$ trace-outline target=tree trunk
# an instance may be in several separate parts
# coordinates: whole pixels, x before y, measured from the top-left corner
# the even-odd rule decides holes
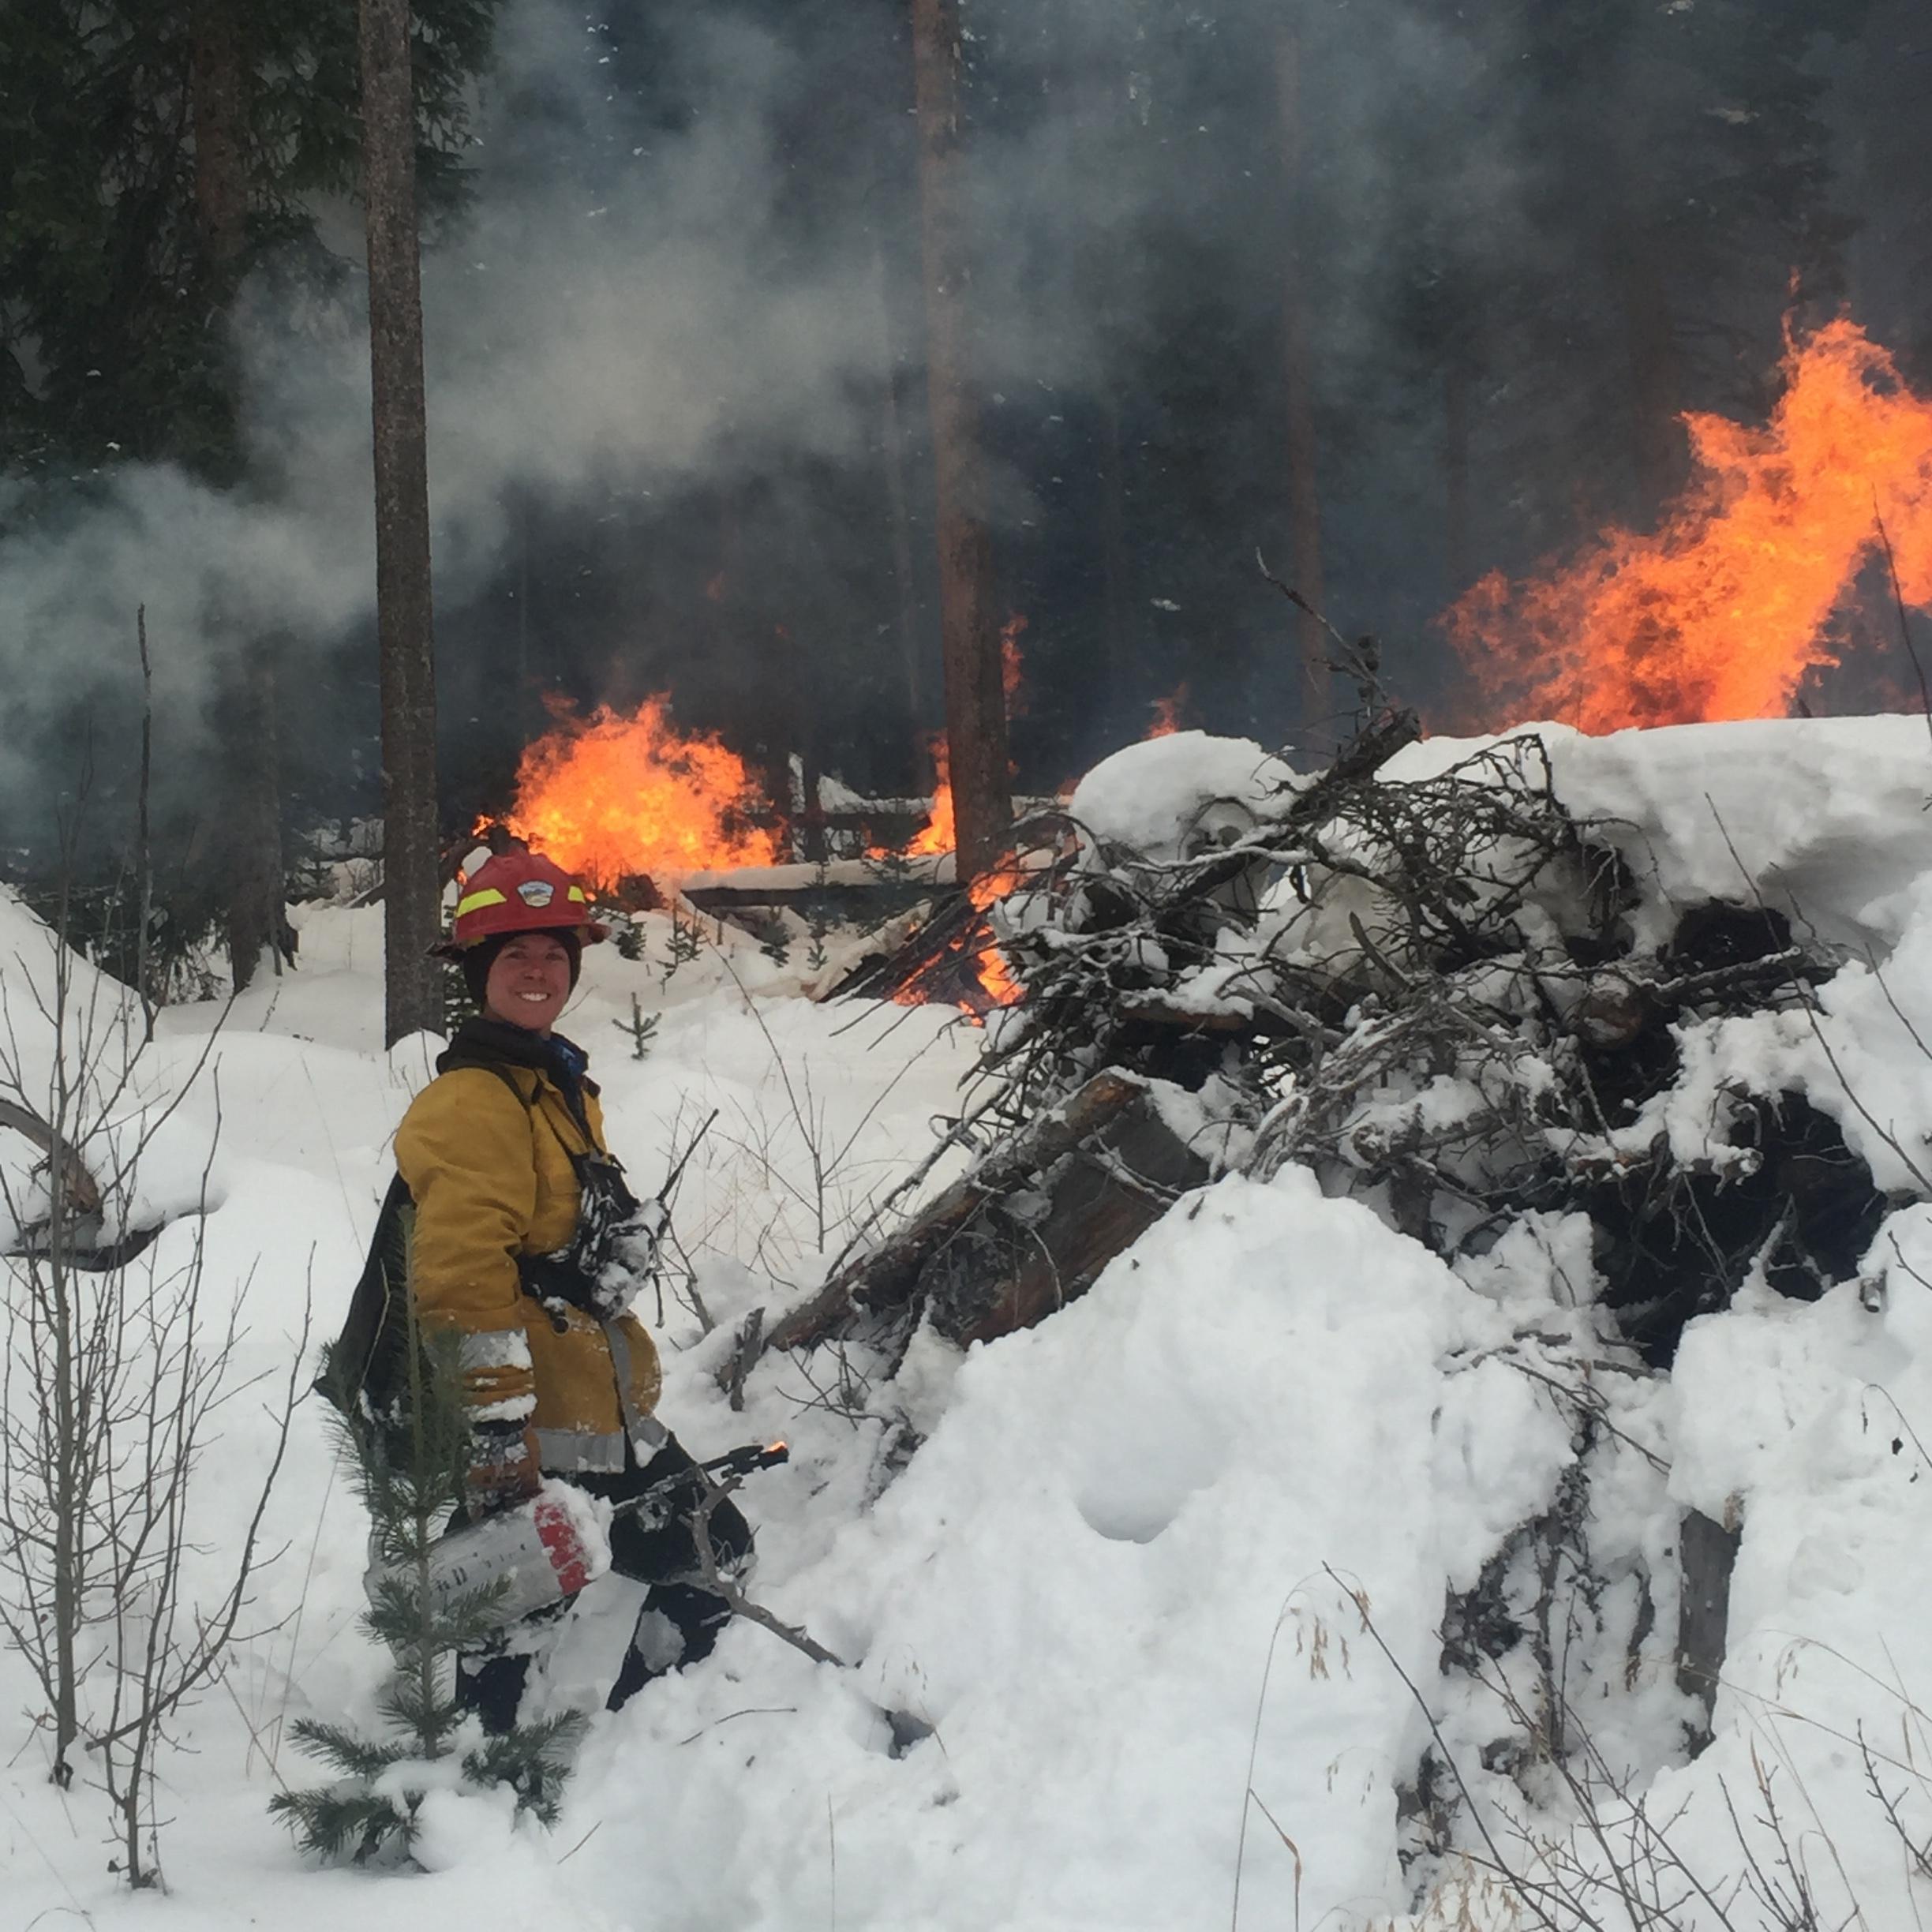
[[[1299,30],[1290,22],[1279,31],[1276,52],[1286,267],[1282,314],[1286,402],[1286,447],[1290,582],[1319,611],[1324,601],[1312,350],[1305,280],[1305,147],[1301,98],[1301,54]],[[1305,736],[1333,733],[1328,636],[1319,620],[1306,611],[1297,613],[1299,719]]]
[[[358,0],[372,377],[377,612],[384,771],[386,1039],[391,1045],[410,1032],[442,1028],[439,976],[428,950],[439,936],[440,886],[436,777],[436,710],[418,240],[416,212],[408,0]]]
[[[216,733],[221,750],[219,796],[219,829],[215,844],[232,983],[238,993],[251,983],[267,948],[279,966],[283,955],[283,904],[279,778],[275,754],[272,662],[268,646],[260,640],[233,638],[219,668]],[[240,280],[246,249],[249,190],[245,142],[252,62],[244,42],[245,14],[230,0],[196,0],[191,18],[190,86],[197,234],[206,303],[219,309],[231,302]]]
[[[223,777],[227,813],[219,836],[226,904],[226,935],[234,990],[242,991],[252,982],[266,952],[277,974],[290,949],[286,934],[279,826],[280,805],[272,653],[268,642],[256,639],[245,646],[224,669],[221,735],[227,754]]]
[[[190,77],[195,194],[198,236],[204,264],[211,274],[215,301],[225,304],[246,242],[248,188],[244,149],[249,67],[241,46],[242,20],[227,0],[197,0],[192,13]]]
[[[874,240],[874,271],[880,341],[882,471],[887,502],[893,575],[897,593],[898,638],[908,713],[908,743],[917,737],[924,725],[921,669],[921,638],[912,536],[912,519],[907,482],[901,388],[903,373],[883,248]]]
[[[991,549],[979,424],[967,346],[969,271],[966,239],[960,93],[963,51],[957,0],[913,0],[913,32],[923,253],[926,289],[928,402],[934,454],[943,675],[958,874],[962,878],[990,869],[1006,847],[1011,811],[999,625],[993,596]]]
[[[1112,380],[1103,380],[1099,400],[1101,432],[1099,442],[1100,541],[1102,556],[1103,645],[1108,684],[1106,716],[1118,727],[1130,717],[1137,717],[1136,732],[1146,729],[1147,710],[1133,709],[1137,697],[1144,705],[1148,695],[1138,687],[1139,656],[1129,617],[1129,571],[1125,509],[1125,468],[1119,397]],[[1170,668],[1163,666],[1160,675],[1164,684],[1170,679]]]

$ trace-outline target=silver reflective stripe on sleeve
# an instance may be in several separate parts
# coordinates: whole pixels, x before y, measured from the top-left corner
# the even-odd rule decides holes
[[[610,1353],[620,1405],[628,1434],[639,1462],[646,1461],[668,1443],[670,1432],[653,1417],[640,1414],[636,1407],[631,1389],[631,1359],[628,1339],[613,1321],[601,1324]]]
[[[504,1369],[529,1370],[532,1365],[527,1334],[521,1327],[512,1330],[463,1332],[460,1337],[458,1360],[460,1369],[465,1372]]]
[[[539,1428],[535,1432],[540,1466],[545,1471],[557,1473],[620,1473],[625,1467],[625,1438],[621,1432],[606,1432],[582,1430]]]

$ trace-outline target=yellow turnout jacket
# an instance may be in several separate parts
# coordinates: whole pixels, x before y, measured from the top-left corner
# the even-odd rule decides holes
[[[552,1074],[534,1065],[504,1062],[503,1068],[461,1064],[439,1074],[411,1105],[396,1133],[396,1163],[415,1204],[410,1276],[421,1321],[458,1331],[465,1398],[480,1419],[526,1421],[534,1428],[541,1466],[553,1472],[621,1470],[626,1438],[655,1407],[661,1382],[657,1350],[642,1326],[627,1315],[607,1324],[586,1310],[547,1308],[521,1287],[517,1258],[567,1248],[577,1225],[579,1192],[571,1155],[605,1150],[600,1103],[586,1082],[580,1123]]]

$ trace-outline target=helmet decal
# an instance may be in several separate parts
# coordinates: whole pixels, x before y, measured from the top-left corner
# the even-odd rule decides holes
[[[555,893],[555,887],[550,881],[541,879],[530,879],[519,883],[515,888],[518,895],[526,904],[535,908],[545,908],[551,903]]]

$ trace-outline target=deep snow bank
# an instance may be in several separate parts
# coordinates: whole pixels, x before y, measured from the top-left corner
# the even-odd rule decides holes
[[[1305,1913],[1398,1910],[1407,1895],[1395,1858],[1397,1790],[1424,1740],[1418,1713],[1365,1635],[1346,1590],[1361,1590],[1383,1637],[1417,1678],[1433,1679],[1444,1577],[1470,1583],[1502,1531],[1540,1510],[1572,1453],[1571,1428],[1527,1377],[1477,1358],[1511,1342],[1512,1316],[1356,1204],[1325,1200],[1297,1170],[1266,1185],[1230,1178],[1188,1201],[1110,1267],[1088,1296],[1035,1330],[971,1353],[934,1431],[900,1478],[798,1574],[772,1586],[777,1606],[863,1666],[846,1687],[747,1629],[733,1632],[714,1672],[694,1672],[643,1702],[577,1789],[564,1836],[605,1819],[571,1876],[608,1911],[641,1887],[665,1926],[779,1929],[806,1922],[837,1880],[837,1923],[845,1927],[1170,1928],[1226,1924],[1243,1829],[1250,1747],[1255,1794],[1302,1848]],[[1292,1856],[1258,1815],[1248,1829],[1243,1882],[1271,1918],[1292,1887]],[[902,1759],[855,1692],[934,1726]]]

